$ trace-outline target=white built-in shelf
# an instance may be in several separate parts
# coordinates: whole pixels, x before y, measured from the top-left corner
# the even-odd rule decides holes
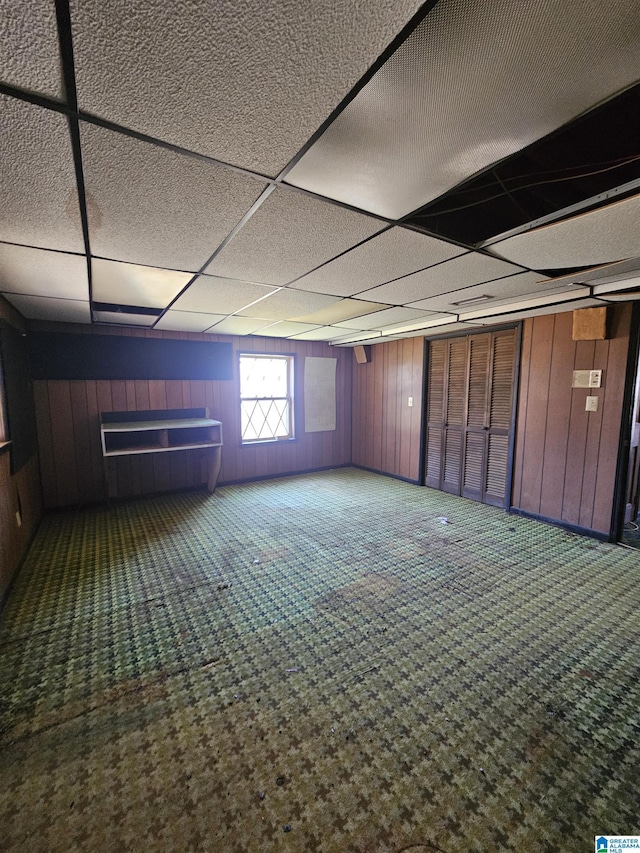
[[[208,485],[209,491],[214,491],[221,465],[222,423],[209,417],[207,408],[206,409],[178,410],[131,412],[115,412],[103,413],[101,420],[101,437],[103,458],[185,450],[213,448],[213,454],[211,458]]]

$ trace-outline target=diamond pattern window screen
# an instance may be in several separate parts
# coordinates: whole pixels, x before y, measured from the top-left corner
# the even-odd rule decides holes
[[[241,354],[239,359],[240,371],[241,425],[243,442],[266,441],[293,438],[293,378],[294,360],[292,356],[254,355]]]

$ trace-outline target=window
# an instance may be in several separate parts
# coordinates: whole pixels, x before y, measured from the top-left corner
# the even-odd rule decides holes
[[[240,354],[239,360],[240,370],[241,428],[242,443],[287,439],[294,438],[293,397],[293,380],[294,356]]]

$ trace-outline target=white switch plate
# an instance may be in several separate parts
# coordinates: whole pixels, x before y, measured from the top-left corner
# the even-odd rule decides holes
[[[586,399],[585,410],[591,412],[596,412],[598,409],[598,396],[587,396]]]
[[[408,407],[413,407],[413,397],[411,396],[409,397],[408,398]]]
[[[596,388],[600,388],[601,386],[602,370],[591,370],[589,373],[589,387]]]

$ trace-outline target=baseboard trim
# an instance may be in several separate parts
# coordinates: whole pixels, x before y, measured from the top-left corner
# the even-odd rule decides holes
[[[216,486],[216,489],[220,487],[258,482],[294,476],[299,476],[307,474],[359,466],[353,466],[351,462],[305,469],[288,471],[246,478],[229,480],[219,480]]]
[[[561,528],[567,531],[602,541],[609,542],[613,541],[609,534],[605,533],[541,515],[515,507],[512,507],[507,510],[511,514],[527,518]]]
[[[354,463],[350,463],[349,467],[351,467],[388,477],[415,485],[420,485],[420,481],[417,479],[410,478],[400,475]]]

